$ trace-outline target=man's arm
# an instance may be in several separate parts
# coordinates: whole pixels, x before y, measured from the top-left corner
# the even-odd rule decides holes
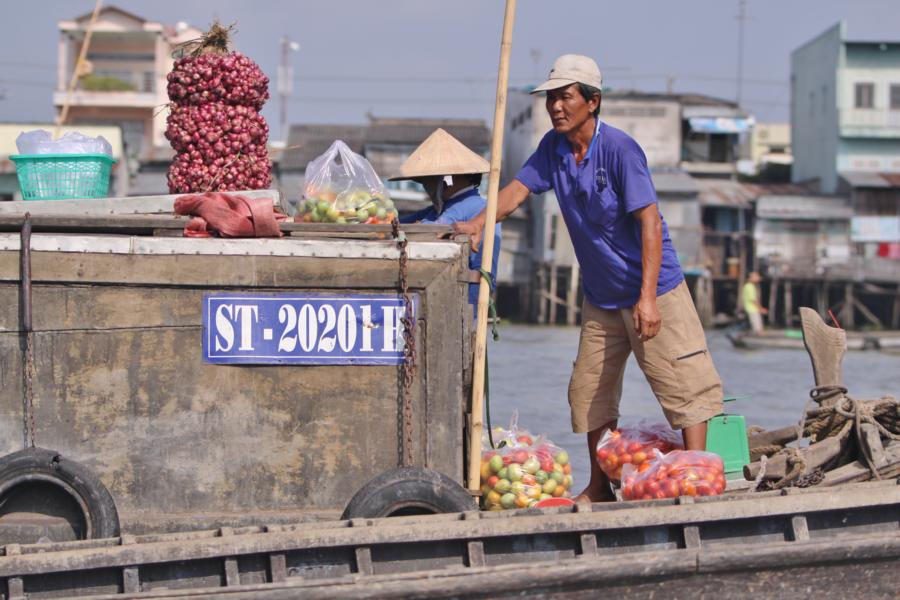
[[[515,179],[499,191],[498,195],[497,216],[497,222],[502,221],[515,211],[527,198],[530,193],[529,189],[519,181]],[[470,237],[472,250],[477,252],[479,247],[486,219],[486,213],[483,211],[468,221],[458,222],[452,224],[455,233],[465,234]]]
[[[633,310],[633,317],[635,332],[639,334],[642,341],[646,341],[656,336],[661,327],[661,320],[656,301],[659,275],[662,257],[662,225],[657,206],[655,203],[639,209],[632,213],[641,225],[642,255],[642,283],[639,299]]]

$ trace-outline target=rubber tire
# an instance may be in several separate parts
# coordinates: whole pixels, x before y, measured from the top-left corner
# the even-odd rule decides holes
[[[70,490],[61,485],[61,489],[66,492],[74,491],[80,498],[84,518],[90,529],[89,539],[118,537],[120,533],[118,512],[111,494],[96,475],[86,467],[62,456],[59,452],[41,448],[29,448],[1,457],[0,463],[0,502],[3,494],[14,486],[26,484],[37,476],[43,481],[53,482],[59,481],[67,485]]]
[[[400,510],[409,509],[433,513],[450,513],[477,510],[477,506],[472,496],[461,486],[452,479],[437,471],[418,467],[402,467],[385,472],[375,477],[365,484],[353,497],[347,505],[340,519],[344,520],[358,518],[378,518],[387,517]]]

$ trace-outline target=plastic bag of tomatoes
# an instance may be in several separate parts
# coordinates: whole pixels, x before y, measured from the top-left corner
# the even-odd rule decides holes
[[[712,496],[721,494],[725,488],[724,464],[721,458],[716,454],[708,452],[677,450],[664,455],[655,449],[655,458],[639,467],[627,466],[623,469],[622,489],[622,497],[626,500],[673,498],[680,496]]]
[[[495,428],[493,432],[496,449],[488,449],[482,453],[481,473],[482,509],[487,510],[501,510],[532,507],[542,500],[569,496],[573,482],[568,453],[542,436],[534,436],[526,430],[517,428],[515,418],[509,430]],[[485,447],[490,448],[489,442],[485,439]]]
[[[658,423],[640,423],[606,432],[596,447],[596,458],[601,469],[612,481],[618,483],[621,479],[623,466],[628,464],[638,467],[654,458],[653,450],[666,453],[683,447],[680,435],[666,424]]]

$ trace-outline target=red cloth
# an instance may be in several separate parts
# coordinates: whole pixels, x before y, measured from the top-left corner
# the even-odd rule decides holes
[[[208,192],[203,194],[184,195],[176,199],[174,206],[176,214],[195,217],[185,226],[184,233],[185,237],[211,237],[216,234],[222,237],[279,237],[283,235],[277,222],[286,219],[286,215],[275,212],[273,198],[250,198],[240,195],[231,195],[219,192]]]

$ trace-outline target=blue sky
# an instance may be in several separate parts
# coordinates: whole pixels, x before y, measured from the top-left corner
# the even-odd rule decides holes
[[[502,0],[329,0],[325,1],[165,0],[146,1],[121,0],[111,3],[149,19],[172,23],[183,20],[202,27],[216,17],[237,24],[236,45],[274,78],[279,55],[279,39],[285,34],[302,46],[292,58],[296,79],[289,107],[290,122],[364,122],[367,111],[379,116],[466,117],[491,120],[503,9]],[[664,91],[667,75],[674,78],[674,91],[704,93],[732,99],[736,96],[738,0],[640,0],[624,1],[519,0],[511,64],[511,81],[519,86],[539,81],[557,55],[568,52],[588,54],[599,62],[607,88]],[[747,0],[743,100],[760,121],[787,120],[789,100],[789,55],[792,50],[841,19],[846,19],[851,39],[900,39],[900,3],[896,0]],[[46,0],[10,3],[0,27],[3,51],[0,61],[0,121],[47,120],[53,118],[51,95],[56,73],[57,21],[91,11],[93,0]],[[273,126],[277,123],[278,105],[273,98],[263,112]]]

